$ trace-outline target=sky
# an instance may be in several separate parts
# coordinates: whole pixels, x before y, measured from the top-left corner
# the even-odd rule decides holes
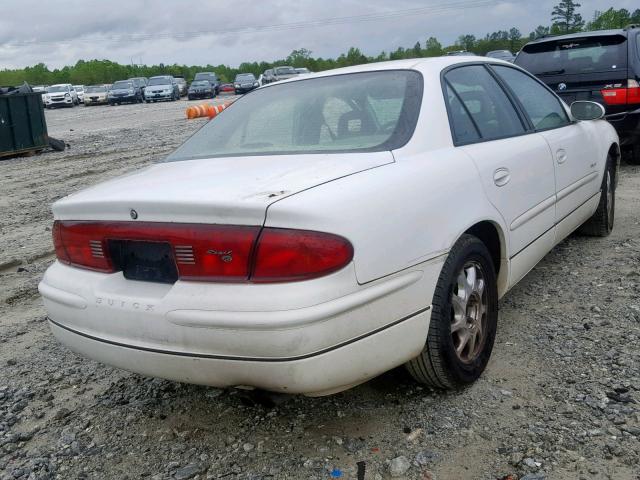
[[[453,44],[460,34],[470,33],[480,37],[489,32],[517,27],[525,36],[539,25],[550,25],[550,12],[558,0],[218,0],[114,0],[102,1],[44,0],[0,0],[0,69],[19,68],[42,62],[52,69],[74,64],[79,59],[108,59],[122,63],[211,65],[226,64],[234,67],[245,61],[269,61],[284,58],[294,49],[307,48],[313,56],[334,57],[354,46],[367,55],[373,55],[402,46],[409,47],[434,35],[444,45]],[[633,10],[639,6],[637,0],[582,0],[579,12],[589,21],[595,10],[605,10],[610,7]]]

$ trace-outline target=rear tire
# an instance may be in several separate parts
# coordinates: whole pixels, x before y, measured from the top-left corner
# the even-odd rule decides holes
[[[601,197],[596,212],[582,225],[578,229],[578,233],[589,236],[607,237],[613,229],[615,216],[615,174],[613,166],[613,159],[608,154],[606,167],[601,188]]]
[[[492,258],[484,243],[474,236],[464,233],[452,248],[442,268],[433,296],[431,318],[425,347],[420,355],[404,365],[415,380],[436,389],[452,389],[472,383],[482,374],[489,360],[495,339],[498,314],[498,305],[497,282]]]

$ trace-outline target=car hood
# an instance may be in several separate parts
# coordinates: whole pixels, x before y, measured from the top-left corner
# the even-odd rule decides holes
[[[140,221],[159,221],[232,224],[239,225],[262,225],[269,205],[283,198],[336,179],[393,162],[393,155],[389,151],[370,153],[325,154],[231,157],[158,163],[147,168],[97,185],[57,201],[53,206],[54,218],[65,220],[130,220],[134,209]]]

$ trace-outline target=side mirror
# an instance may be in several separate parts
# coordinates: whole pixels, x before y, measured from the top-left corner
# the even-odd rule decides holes
[[[605,115],[605,109],[600,103],[589,101],[574,101],[570,106],[570,110],[573,117],[578,120],[594,120],[603,118]]]

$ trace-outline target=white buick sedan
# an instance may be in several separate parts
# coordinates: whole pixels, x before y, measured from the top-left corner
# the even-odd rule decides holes
[[[301,77],[255,90],[208,123],[161,163],[73,194],[53,204],[56,259],[39,285],[54,335],[72,350],[98,361],[145,375],[214,386],[241,386],[320,396],[344,390],[404,363],[416,380],[435,388],[453,388],[474,382],[487,366],[496,334],[498,302],[555,245],[576,229],[590,235],[607,235],[613,227],[616,178],[620,155],[617,134],[603,118],[600,104],[576,101],[570,108],[534,77],[510,63],[478,57],[446,57],[365,65]]]

